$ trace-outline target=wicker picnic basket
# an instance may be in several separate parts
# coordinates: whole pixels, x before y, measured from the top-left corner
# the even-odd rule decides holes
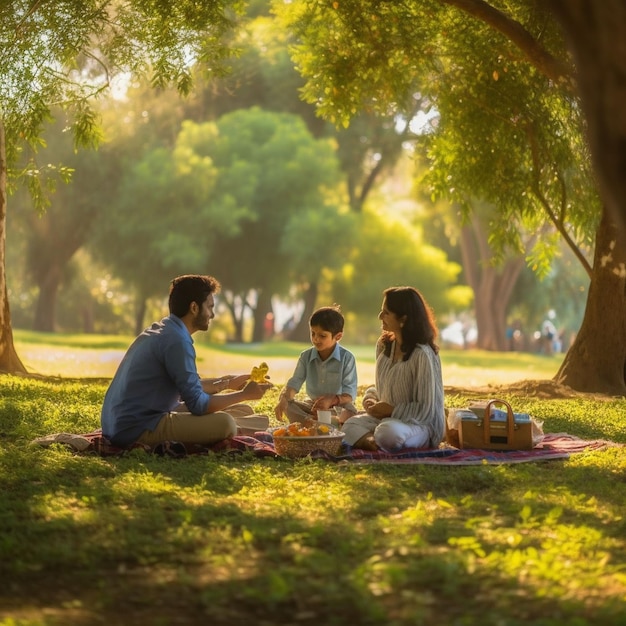
[[[331,455],[335,456],[339,455],[344,434],[343,432],[335,431],[328,435],[304,436],[278,436],[274,437],[274,446],[277,454],[284,457],[291,458],[300,458],[305,457],[317,450],[321,450]]]
[[[473,448],[495,450],[529,450],[533,448],[532,427],[532,422],[527,414],[523,420],[521,413],[519,422],[510,405],[506,400],[492,399],[485,402],[476,403],[470,407],[471,410],[463,412],[463,416],[459,423],[459,432],[460,448]],[[497,405],[505,406],[506,418],[503,422],[495,420],[491,413],[491,408]]]

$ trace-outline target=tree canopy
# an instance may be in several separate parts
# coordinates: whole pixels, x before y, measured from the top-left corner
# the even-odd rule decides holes
[[[348,217],[341,209],[341,198],[337,188],[341,180],[334,148],[329,140],[313,138],[301,118],[292,114],[267,112],[255,107],[225,114],[215,124],[217,133],[214,141],[198,147],[212,159],[218,172],[217,184],[211,202],[223,208],[237,226],[237,235],[216,240],[211,257],[213,266],[231,295],[239,299],[260,317],[272,309],[269,300],[273,294],[288,293],[291,281],[311,281],[318,278],[323,266],[336,262],[336,255],[328,257],[320,253],[320,249],[330,249],[341,241]],[[240,219],[236,219],[237,211],[246,211]],[[247,295],[254,291],[257,298],[250,300]],[[262,304],[258,298],[267,298]]]
[[[545,228],[548,220],[575,252],[581,243],[588,248],[595,234],[595,258],[592,266],[583,251],[577,256],[592,278],[588,307],[575,356],[578,368],[563,367],[561,379],[618,391],[623,388],[626,333],[624,290],[622,238],[598,200],[585,137],[579,87],[587,97],[586,112],[591,111],[589,57],[579,54],[574,68],[553,15],[534,2],[488,3],[482,0],[436,0],[395,3],[351,0],[330,3],[302,0],[274,4],[283,20],[285,41],[293,37],[293,56],[306,80],[302,93],[326,119],[355,131],[339,150],[348,178],[349,205],[359,211],[379,169],[397,154],[403,138],[416,133],[431,168],[422,181],[435,196],[446,196],[465,209],[466,219],[485,200],[498,210],[490,222],[492,252],[502,255],[507,248],[520,251],[529,240],[536,243],[527,252],[529,263],[545,272],[556,245]],[[186,93],[193,83],[192,67],[214,70],[226,52],[223,38],[237,15],[222,3],[91,2],[86,12],[84,2],[16,3],[10,8],[2,7],[0,69],[3,82],[0,127],[0,224],[3,243],[7,189],[22,178],[43,207],[46,202],[40,185],[65,171],[37,163],[40,131],[53,103],[67,110],[68,123],[77,144],[95,143],[100,139],[90,101],[109,86],[115,73],[148,74],[156,88],[172,83]],[[262,46],[249,49],[249,59],[275,56],[281,60],[261,72],[268,96],[280,92],[272,71],[283,77],[288,64],[282,46]],[[0,292],[3,296],[1,368],[14,369],[20,365],[12,348],[2,248]],[[555,0],[551,4],[571,34],[579,29],[581,0],[569,11]],[[170,156],[153,150],[144,175],[159,177]],[[298,220],[290,225],[290,232],[314,231],[321,221]],[[176,260],[176,241],[166,237],[160,241],[174,256],[161,252],[161,260]],[[615,216],[615,196],[606,192],[609,177],[600,176],[601,190]],[[415,133],[412,124],[419,109],[432,122]],[[267,18],[258,18],[253,36],[263,38]],[[611,341],[619,346],[614,358],[604,359]],[[371,119],[380,120],[381,137],[372,132]],[[603,308],[613,311],[607,321],[597,318]],[[324,212],[336,202],[325,197]],[[603,78],[609,96],[616,91]],[[309,128],[322,129],[308,117]],[[257,3],[254,15],[265,13]],[[234,196],[245,194],[245,184]],[[283,106],[293,106],[289,97]]]
[[[615,243],[616,232],[599,200],[591,167],[574,67],[555,17],[535,3],[521,1],[502,5],[476,0],[436,0],[394,3],[356,0],[326,4],[303,0],[276,6],[287,27],[295,32],[294,58],[307,81],[303,93],[332,122],[347,125],[360,109],[406,114],[416,93],[438,111],[437,126],[431,128],[426,142],[433,173],[430,182],[437,193],[446,193],[470,209],[473,198],[495,202],[499,219],[491,221],[492,241],[504,248],[520,249],[520,233],[534,228],[535,250],[528,255],[532,263],[545,269],[547,254],[557,249],[541,225],[549,220],[574,250],[595,240],[595,257],[593,266],[581,251],[579,260],[588,266],[592,281],[583,328],[556,378],[579,389],[622,393],[626,389],[624,359],[626,352],[626,302],[623,296],[622,255]],[[614,311],[608,319],[597,316],[602,309]],[[613,358],[605,357],[611,345]]]
[[[235,23],[238,2],[179,0],[163,0],[156,3],[150,0],[62,0],[54,3],[17,0],[0,5],[0,348],[0,370],[21,372],[25,369],[14,349],[6,283],[5,254],[7,195],[21,180],[25,181],[40,206],[46,206],[41,174],[54,169],[39,166],[36,159],[44,122],[50,118],[52,107],[62,107],[71,113],[68,120],[76,145],[91,145],[101,140],[96,117],[91,104],[92,100],[107,89],[117,74],[148,75],[155,87],[173,84],[182,92],[189,92],[192,86],[192,65],[194,61],[202,63],[206,71],[219,71],[219,62],[228,52],[224,37]]]

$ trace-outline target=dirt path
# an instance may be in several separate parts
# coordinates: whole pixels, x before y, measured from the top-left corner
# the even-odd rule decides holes
[[[507,393],[547,398],[570,398],[580,395],[567,388],[554,384],[550,379],[526,380],[528,372],[479,368],[465,368],[456,364],[443,363],[443,375],[446,394],[473,395],[488,397],[503,395]],[[72,350],[50,346],[40,346],[22,345],[20,349],[20,356],[31,374],[67,378],[112,378],[126,350],[80,349]],[[258,359],[252,354],[243,355],[204,351],[198,347],[198,368],[202,376],[210,377],[248,372]],[[277,384],[284,384],[292,374],[297,360],[293,357],[266,358],[270,368],[270,379]],[[374,363],[356,360],[360,387],[374,385]]]

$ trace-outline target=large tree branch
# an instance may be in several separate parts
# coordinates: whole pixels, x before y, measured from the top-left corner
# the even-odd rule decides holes
[[[572,238],[566,226],[566,215],[567,201],[565,190],[565,185],[562,185],[562,194],[560,215],[558,215],[542,191],[540,177],[540,173],[543,169],[540,156],[536,134],[531,124],[528,124],[525,129],[528,137],[533,165],[533,180],[531,188],[532,192],[543,207],[549,219],[562,236],[567,245],[572,251],[590,278],[592,277],[592,268],[589,262],[585,257],[577,244]],[[558,171],[556,174],[558,179],[563,180]]]
[[[455,7],[487,24],[502,34],[515,44],[531,63],[548,78],[558,83],[572,82],[572,69],[554,56],[541,45],[535,37],[518,22],[506,15],[483,0],[441,0],[441,2]]]

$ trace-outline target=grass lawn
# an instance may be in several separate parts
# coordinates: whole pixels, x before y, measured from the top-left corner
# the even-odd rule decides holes
[[[48,376],[108,378],[112,377],[127,347],[133,340],[132,336],[115,337],[100,335],[45,334],[19,330],[14,332],[18,353],[29,371]],[[442,362],[445,386],[471,387],[512,383],[522,379],[551,379],[557,371],[563,355],[545,356],[523,353],[499,353],[476,351],[442,350]],[[266,360],[270,366],[270,374],[274,382],[281,385],[291,376],[298,354],[311,344],[278,342],[216,346],[208,344],[199,337],[196,341],[199,369],[203,376],[219,376],[228,372],[247,372],[255,362]],[[356,355],[360,384],[374,384],[374,347],[345,345]]]
[[[128,339],[65,337],[67,346],[58,337],[16,333],[19,354],[41,373],[62,378],[0,377],[0,604],[0,626],[83,626],[101,624],[125,626],[170,626],[204,624],[398,625],[622,625],[626,623],[626,450],[617,447],[574,455],[568,460],[497,466],[453,467],[339,464],[307,460],[259,459],[250,455],[162,458],[135,451],[122,458],[74,455],[60,445],[45,449],[28,444],[35,437],[56,432],[86,432],[99,426],[99,410],[109,374],[92,365],[127,347]],[[544,421],[544,430],[626,443],[626,400],[603,398],[546,399],[505,394],[513,406]],[[452,352],[443,354],[445,384],[461,387],[552,377],[560,362],[538,356]],[[279,390],[303,345],[273,345],[244,348],[230,345],[217,352],[198,344],[203,374],[241,372],[266,359],[277,385],[256,407],[271,414]],[[447,395],[447,406],[464,406],[470,397],[462,392]],[[369,348],[356,356],[367,365]]]

